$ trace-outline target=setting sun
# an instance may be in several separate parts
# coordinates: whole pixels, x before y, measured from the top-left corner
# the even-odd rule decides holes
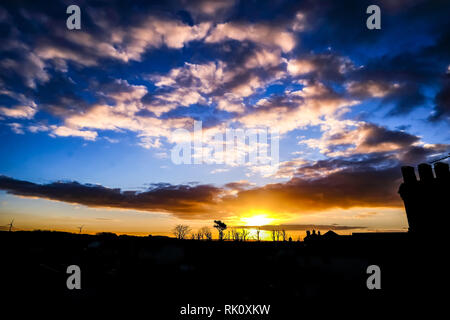
[[[261,215],[256,215],[249,217],[244,217],[240,219],[248,226],[260,226],[270,224],[274,219],[267,217],[267,215],[263,214]]]

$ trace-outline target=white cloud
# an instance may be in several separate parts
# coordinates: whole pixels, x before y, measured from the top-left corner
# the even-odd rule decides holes
[[[17,118],[25,118],[29,119],[33,118],[34,114],[36,113],[36,109],[32,107],[28,106],[21,106],[17,105],[12,108],[0,107],[0,114],[2,114],[8,117]]]
[[[124,27],[114,25],[105,17],[95,15],[93,20],[102,31],[96,33],[81,31],[68,33],[63,30],[55,30],[55,36],[63,38],[80,48],[78,50],[73,48],[54,43],[50,41],[41,43],[36,47],[37,56],[42,59],[47,60],[51,59],[62,60],[69,60],[85,66],[91,66],[98,65],[100,58],[110,58],[127,62],[132,60],[136,61],[140,61],[143,54],[150,48],[159,48],[165,45],[170,48],[178,49],[182,48],[185,44],[191,41],[204,39],[210,27],[210,23],[201,23],[192,27],[177,20],[170,20],[155,16],[149,16],[141,22],[134,25]]]
[[[67,137],[71,136],[76,137],[80,137],[86,140],[88,140],[92,141],[96,140],[97,134],[97,133],[98,132],[85,130],[85,131],[80,130],[64,126],[51,126],[52,130],[51,136],[58,136]]]
[[[24,118],[29,119],[33,118],[37,111],[37,107],[36,103],[22,94],[2,89],[4,90],[0,90],[0,94],[8,96],[13,99],[19,103],[9,107],[0,106],[0,113],[8,117],[17,118]]]
[[[351,81],[346,84],[346,88],[348,92],[356,96],[365,98],[369,97],[380,98],[385,96],[400,88],[400,84],[396,83],[391,83],[379,81],[371,80],[367,80],[369,81],[361,82]]]
[[[315,70],[316,68],[314,64],[310,61],[306,59],[292,59],[288,61],[287,69],[290,74],[295,75],[300,75],[309,73]]]
[[[9,123],[8,125],[14,133],[19,134],[24,134],[23,127],[21,124],[17,123]]]
[[[250,41],[266,46],[273,47],[279,47],[284,52],[289,52],[296,46],[296,40],[293,33],[286,31],[279,27],[263,24],[254,24],[231,22],[218,24],[205,39],[205,42],[210,43],[215,43],[227,40]]]

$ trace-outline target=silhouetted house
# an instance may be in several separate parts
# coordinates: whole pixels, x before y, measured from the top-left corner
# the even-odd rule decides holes
[[[410,233],[419,234],[430,234],[436,230],[436,227],[440,225],[447,226],[445,222],[448,218],[448,214],[450,214],[449,206],[450,192],[450,173],[448,164],[441,162],[434,163],[434,171],[435,177],[431,165],[423,163],[418,166],[418,170],[420,181],[416,178],[414,167],[407,166],[401,167],[404,182],[400,186],[399,193],[404,202]]]
[[[336,239],[340,237],[337,233],[331,230],[327,231],[324,235],[323,234],[321,238],[325,240],[332,240]]]
[[[308,230],[306,231],[306,235],[304,239],[305,242],[309,241],[316,240],[322,237],[320,235],[320,230],[318,234],[317,235],[316,230],[313,229],[312,232]]]

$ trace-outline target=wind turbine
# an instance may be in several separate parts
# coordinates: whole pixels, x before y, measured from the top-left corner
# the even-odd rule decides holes
[[[13,227],[13,225],[14,219],[13,219],[10,224],[6,225],[9,226],[9,231],[10,233]]]
[[[85,225],[82,225],[78,227],[79,231],[80,235],[82,231],[82,230],[84,226]]]

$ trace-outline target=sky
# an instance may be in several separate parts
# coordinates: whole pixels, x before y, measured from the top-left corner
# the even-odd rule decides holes
[[[193,231],[220,218],[230,226],[281,225],[291,234],[300,235],[310,228],[348,233],[359,231],[406,231],[408,226],[402,202],[397,192],[401,179],[400,167],[435,160],[448,154],[450,138],[450,3],[446,1],[405,0],[401,1],[204,1],[72,1],[3,1],[0,6],[0,224],[4,230],[13,218],[16,230],[46,229],[76,232],[82,224],[86,233],[105,232],[170,235],[175,224],[189,224]],[[81,11],[81,30],[68,30],[66,7],[77,4]],[[381,29],[368,30],[366,8],[374,3],[381,9]],[[231,148],[216,137],[226,138],[227,132],[257,132],[257,140],[233,138]]]

